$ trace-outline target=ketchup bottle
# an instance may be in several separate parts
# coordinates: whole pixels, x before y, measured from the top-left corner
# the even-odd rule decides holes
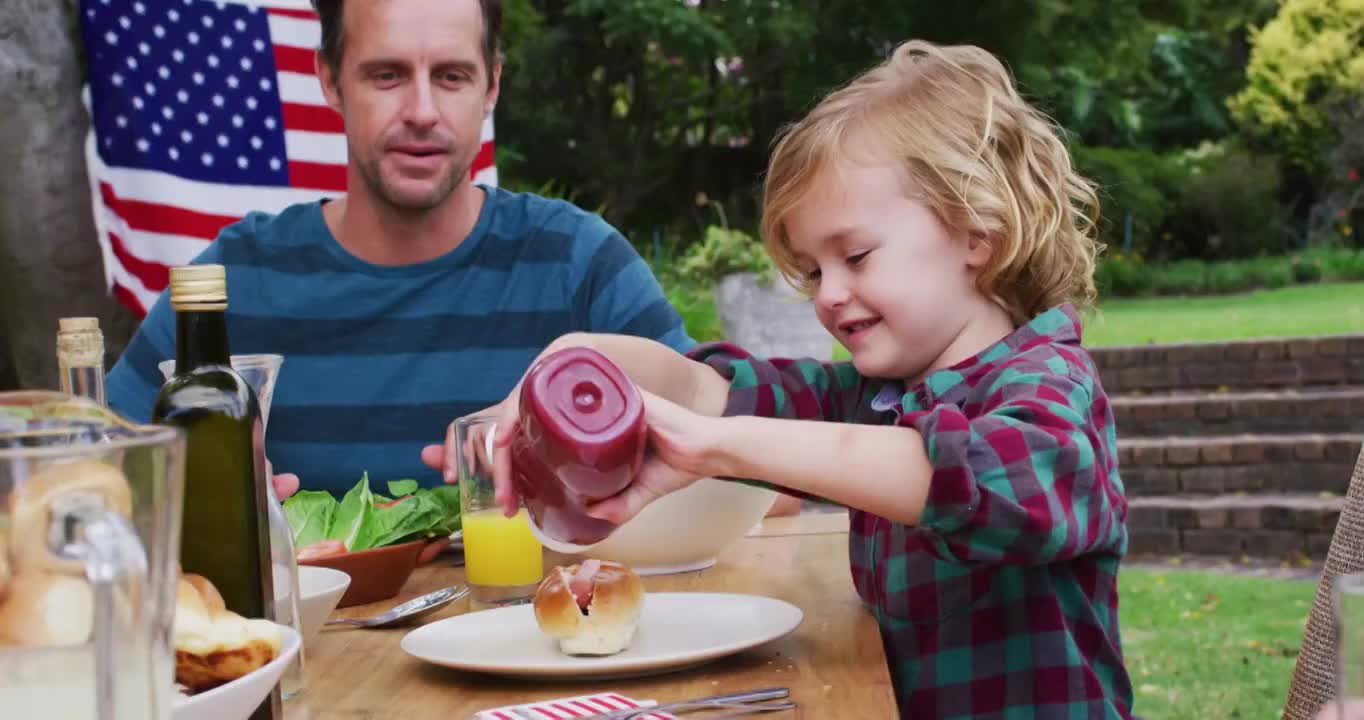
[[[603,540],[615,530],[615,524],[586,515],[585,505],[614,495],[629,486],[642,463],[647,437],[642,396],[636,386],[615,363],[593,349],[580,347],[561,350],[544,357],[531,368],[523,382],[519,402],[521,431],[512,445],[513,480],[525,501],[533,528],[543,544],[561,552],[578,552]]]

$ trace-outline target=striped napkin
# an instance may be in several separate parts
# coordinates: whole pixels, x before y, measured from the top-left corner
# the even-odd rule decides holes
[[[522,720],[529,717],[538,720],[571,720],[575,718],[588,718],[596,714],[633,708],[647,708],[658,704],[652,700],[637,700],[615,693],[606,693],[556,699],[527,704],[502,707],[481,711],[475,715],[475,720]],[[639,715],[640,720],[677,720],[676,716],[666,713]]]

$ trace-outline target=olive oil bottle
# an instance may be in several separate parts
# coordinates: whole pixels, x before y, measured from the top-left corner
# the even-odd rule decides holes
[[[171,268],[170,301],[176,315],[176,367],[174,375],[161,387],[153,409],[153,422],[177,425],[186,433],[185,481],[180,559],[183,572],[204,575],[218,588],[228,609],[244,617],[274,619],[275,604],[267,519],[268,499],[261,475],[265,472],[262,422],[257,397],[252,387],[231,367],[225,313],[227,306],[226,274],[223,265],[194,265]],[[278,684],[271,696],[251,718],[258,720],[283,718]]]

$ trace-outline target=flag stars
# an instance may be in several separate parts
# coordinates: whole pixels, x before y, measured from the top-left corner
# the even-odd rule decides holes
[[[146,82],[144,85],[144,90],[148,96],[156,96],[156,88],[154,84],[150,82]]]
[[[243,19],[237,18],[234,23],[234,27],[238,33],[242,33],[246,31],[247,27],[246,23]]]
[[[227,135],[223,134],[219,134],[216,139],[217,139],[217,143],[220,147],[224,148],[228,147],[230,141]]]
[[[176,63],[183,63],[185,58],[184,52],[178,48],[177,48],[172,51],[172,56]]]
[[[159,77],[164,80],[169,78],[171,74],[169,68],[163,65],[159,67],[157,72]]]
[[[268,116],[264,118],[264,124],[267,129],[272,130],[276,129],[276,121],[273,116]]]
[[[240,128],[244,125],[244,121],[241,115],[234,115],[231,119],[232,125],[236,128]]]
[[[250,110],[256,110],[258,106],[257,100],[252,96],[248,96],[245,101],[246,106]]]
[[[143,100],[140,96],[134,96],[132,99],[132,103],[135,109],[139,110],[143,109],[145,104]]]
[[[151,122],[151,129],[154,135],[159,136],[162,134],[162,127],[159,122]]]
[[[273,86],[272,82],[267,78],[261,78],[259,85],[262,91],[270,91]]]
[[[153,27],[153,34],[159,39],[164,38],[166,31],[163,25],[158,24]]]
[[[264,52],[266,45],[264,41],[259,38],[253,41],[253,45],[254,49],[258,52]],[[254,6],[252,9],[254,10]]]
[[[215,54],[210,54],[207,58],[208,65],[212,68],[217,68],[220,63],[219,59]]]
[[[242,57],[239,64],[243,71],[249,71],[253,68],[253,64],[249,57]]]
[[[138,67],[138,63],[135,57],[131,57],[126,58],[126,64],[130,70],[136,70]]]
[[[138,138],[136,141],[136,147],[139,152],[146,153],[150,149],[150,144],[148,140],[144,138]]]
[[[250,139],[250,143],[253,149],[259,150],[263,147],[263,143],[262,139],[258,136],[252,136]]]
[[[210,29],[214,26],[214,22],[212,17],[207,15],[202,18],[202,24],[206,29]]]
[[[115,87],[122,87],[124,82],[124,77],[120,73],[114,72],[111,76],[110,80]]]
[[[194,31],[190,31],[187,35],[187,39],[192,45],[196,45],[199,43],[200,37],[198,33]]]
[[[233,89],[238,88],[239,84],[238,78],[234,75],[229,75],[226,80],[227,86]]]
[[[239,168],[244,170],[248,168],[249,164],[248,159],[244,156],[238,156],[237,160],[237,164]]]
[[[174,9],[170,9],[167,14],[168,19],[172,22],[179,22],[180,15],[178,11]]]
[[[114,119],[119,128],[126,128],[128,123],[127,117],[123,115],[119,115]]]
[[[220,41],[223,48],[228,49],[232,48],[233,44],[233,39],[229,36],[223,36]]]
[[[180,138],[183,143],[188,144],[193,141],[193,134],[188,130],[182,130],[180,134]]]
[[[197,85],[201,85],[205,82],[205,77],[203,73],[197,71],[192,74],[192,81]]]
[[[281,167],[281,161],[276,157],[271,157],[268,164],[271,170],[278,171]]]
[[[215,94],[212,98],[212,102],[214,106],[220,108],[224,106],[225,102],[224,97],[220,94]]]
[[[169,121],[174,118],[174,112],[172,108],[168,106],[164,106],[162,109],[162,114],[163,118]]]
[[[145,15],[146,9],[145,3],[139,2],[135,2],[133,6],[134,12],[139,15]]]
[[[118,35],[111,30],[105,33],[104,38],[109,45],[114,46],[118,45]]]
[[[201,161],[204,166],[208,167],[214,165],[214,157],[209,153],[205,152],[201,154]]]
[[[187,91],[183,89],[176,92],[178,101],[183,104],[188,102],[189,96]]]
[[[176,147],[172,146],[168,148],[167,152],[170,159],[174,161],[179,159],[179,151]]]
[[[140,42],[138,46],[139,53],[145,56],[150,55],[150,46],[145,42]]]
[[[196,116],[197,121],[201,126],[205,126],[208,124],[209,120],[207,113],[200,111]]]
[[[131,29],[131,21],[128,17],[124,16],[120,16],[118,21],[120,26],[125,30]]]

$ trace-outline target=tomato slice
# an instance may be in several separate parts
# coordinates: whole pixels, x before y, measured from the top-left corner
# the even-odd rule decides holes
[[[323,540],[303,547],[297,550],[297,559],[302,560],[313,559],[343,554],[348,552],[343,542],[339,540]]]

